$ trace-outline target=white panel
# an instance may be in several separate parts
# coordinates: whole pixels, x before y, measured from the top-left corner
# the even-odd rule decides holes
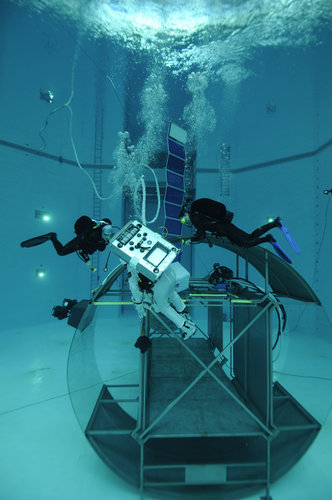
[[[179,253],[178,249],[159,234],[151,230],[136,220],[128,222],[118,233],[116,233],[110,241],[110,250],[128,264],[134,256],[137,260],[137,271],[141,273],[153,281],[159,278]]]
[[[190,274],[180,263],[181,262],[175,262],[171,264],[172,269],[175,271],[176,277],[176,291],[179,292],[185,290],[189,288],[189,284]]]

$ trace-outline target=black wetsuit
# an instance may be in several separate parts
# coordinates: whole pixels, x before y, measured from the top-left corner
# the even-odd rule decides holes
[[[231,222],[233,216],[232,212],[228,212],[224,204],[208,198],[202,198],[192,202],[188,213],[192,224],[196,227],[197,231],[195,235],[191,240],[192,242],[199,241],[206,238],[206,230],[218,236],[225,236],[233,243],[246,248],[258,245],[271,240],[271,235],[260,237],[265,233],[276,226],[275,221],[256,229],[250,234],[240,229]]]
[[[56,251],[58,255],[62,256],[70,254],[74,252],[78,252],[82,259],[86,262],[90,260],[88,256],[98,250],[101,251],[105,250],[107,243],[102,236],[102,227],[100,226],[94,229],[90,229],[77,236],[66,244],[67,245],[62,245],[60,241],[57,238],[56,234],[50,238]]]

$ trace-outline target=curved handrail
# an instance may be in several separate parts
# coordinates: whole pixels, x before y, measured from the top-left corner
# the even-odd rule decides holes
[[[310,303],[321,305],[321,302],[311,287],[297,271],[289,264],[284,261],[279,257],[264,247],[257,246],[249,248],[244,248],[232,243],[225,237],[218,237],[209,235],[208,240],[204,238],[201,242],[218,246],[234,253],[245,259],[261,274],[265,277],[266,265],[268,266],[268,280],[273,292],[278,296],[285,297]],[[188,240],[192,236],[176,237],[170,239],[171,242],[178,242],[182,240]],[[267,264],[265,259],[266,251],[268,256],[268,260]]]
[[[113,269],[103,282],[102,285],[95,290],[93,295],[90,302],[94,302],[98,300],[101,296],[105,294],[122,273],[126,267],[126,264],[119,264],[118,266]]]

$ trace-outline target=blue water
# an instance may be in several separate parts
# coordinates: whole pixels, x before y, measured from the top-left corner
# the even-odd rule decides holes
[[[3,0],[0,6],[0,135],[1,175],[0,194],[3,229],[0,236],[2,264],[0,421],[2,448],[0,455],[0,500],[104,499],[108,498],[136,500],[138,493],[117,479],[95,455],[78,426],[67,394],[66,363],[73,330],[51,316],[52,307],[66,297],[81,299],[89,297],[95,279],[75,254],[59,258],[48,243],[33,249],[20,249],[19,241],[54,230],[63,244],[73,237],[73,224],[80,215],[98,213],[120,227],[131,217],[141,216],[141,197],[135,198],[136,189],[143,175],[148,186],[147,219],[152,219],[158,202],[153,177],[145,165],[152,166],[163,184],[167,130],[171,120],[188,132],[187,150],[196,197],[210,197],[223,202],[234,214],[234,223],[249,232],[273,217],[282,217],[301,248],[301,255],[292,254],[293,265],[318,295],[326,312],[300,309],[292,317],[290,326],[302,328],[278,346],[275,362],[286,386],[325,424],[322,433],[299,464],[272,487],[272,497],[279,500],[326,498],[331,490],[331,342],[328,321],[332,319],[332,300],[330,290],[332,236],[330,196],[322,192],[331,189],[332,137],[332,4],[330,0],[228,0],[159,1]],[[184,261],[193,276],[206,276],[215,261],[234,269],[233,257],[216,249],[200,245],[184,248]],[[112,339],[110,351],[100,353],[106,368],[108,354],[116,358],[111,368],[112,376],[136,372],[137,357],[131,339],[114,348]],[[107,256],[105,251],[96,263],[99,284],[105,277],[103,270]],[[278,229],[272,233],[289,255],[292,251]],[[231,155],[226,172],[222,152],[228,147]],[[102,165],[100,180],[94,176],[92,165]],[[40,91],[54,94],[52,103],[41,98]],[[36,216],[36,210],[50,214],[48,222]],[[122,329],[120,314],[112,332]],[[162,211],[153,229],[163,223]],[[36,278],[39,269],[44,269],[44,279]],[[110,258],[109,270],[118,262]]]

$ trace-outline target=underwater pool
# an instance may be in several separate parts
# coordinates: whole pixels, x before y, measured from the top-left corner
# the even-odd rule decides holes
[[[204,470],[196,457],[183,474],[193,493],[209,481],[231,487],[219,493],[249,500],[264,495],[280,500],[326,498],[331,488],[332,329],[331,260],[332,65],[332,4],[330,0],[104,0],[2,0],[0,7],[0,101],[1,207],[5,222],[1,236],[3,287],[1,322],[1,466],[0,497],[7,500],[106,499],[159,498],[155,488],[144,490],[143,441],[148,431],[132,433],[140,446],[141,475],[134,485],[119,478],[103,455],[101,461],[84,436],[96,412],[95,405],[104,384],[116,384],[115,397],[121,400],[121,384],[142,387],[142,374],[153,373],[151,394],[158,378],[156,368],[174,370],[174,384],[181,388],[181,376],[190,378],[191,364],[178,372],[159,350],[144,369],[141,353],[133,346],[143,327],[132,305],[127,275],[118,275],[114,296],[94,296],[125,255],[120,245],[142,257],[140,270],[150,267],[149,279],[153,279],[171,246],[190,276],[189,290],[181,295],[191,320],[199,327],[191,344],[196,356],[199,343],[222,325],[224,346],[217,342],[220,353],[242,324],[241,307],[263,307],[270,301],[265,328],[271,337],[264,374],[275,392],[267,397],[267,406],[294,397],[311,419],[298,432],[318,421],[322,428],[306,453],[298,450],[297,464],[270,482],[260,464],[257,495],[241,487],[233,491],[230,484],[248,480],[237,475],[228,455],[219,469],[217,459]],[[253,368],[243,375],[238,365],[253,363],[261,375],[262,337],[251,330],[248,347],[230,353],[222,370],[225,384],[246,380],[237,397],[243,407],[247,386],[255,386]],[[54,308],[65,298],[92,301],[85,312],[97,316],[85,336],[54,316]],[[190,212],[192,200],[211,199],[225,205],[229,219],[204,220],[205,234],[193,210],[186,225],[185,212]],[[117,253],[102,238],[102,228],[111,221],[113,238],[130,220],[143,224],[142,239],[136,243],[136,225],[128,240],[117,240]],[[100,231],[90,247],[83,245],[77,222],[83,214],[94,220],[90,229]],[[117,417],[135,419],[133,399],[142,397],[130,387]],[[151,315],[152,347],[172,333],[169,326],[156,327]],[[207,282],[217,263],[223,267],[225,288]],[[253,410],[254,420],[261,419],[260,393],[249,389]],[[263,434],[275,437],[271,407],[264,416]],[[246,443],[234,439],[246,461],[245,448],[256,449],[249,437]],[[167,463],[159,457],[161,468],[159,483],[167,482]],[[195,395],[204,409],[211,394],[202,391]],[[74,242],[64,256],[55,242]],[[182,498],[178,490],[166,491],[162,498]],[[241,247],[253,242],[254,234],[264,238],[247,251]],[[143,235],[144,226],[156,234],[156,248],[153,237]],[[147,479],[154,475],[151,454]],[[268,224],[270,237],[258,229]],[[171,344],[165,342],[165,352],[172,352]],[[176,343],[184,342],[176,329]],[[190,416],[189,402],[182,415]],[[287,229],[280,229],[279,216]],[[174,386],[165,384],[172,395]],[[255,482],[254,468],[249,479]]]

